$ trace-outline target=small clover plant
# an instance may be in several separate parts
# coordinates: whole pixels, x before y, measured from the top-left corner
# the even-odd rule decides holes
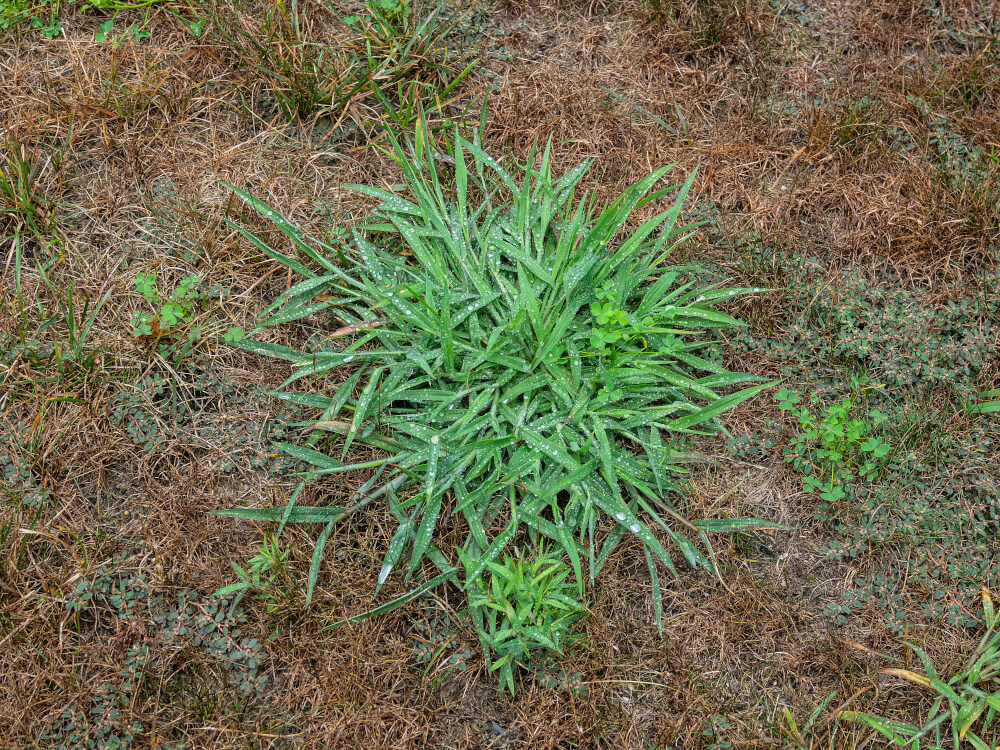
[[[594,318],[595,324],[590,333],[590,345],[601,355],[612,354],[625,349],[627,345],[637,340],[642,348],[646,348],[647,342],[644,336],[654,332],[656,321],[650,315],[640,318],[618,307],[619,294],[611,285],[605,285],[595,291],[596,301],[591,304],[590,310]]]
[[[781,410],[789,413],[799,420],[800,433],[793,437],[785,455],[786,460],[803,475],[803,491],[817,493],[828,503],[836,503],[847,496],[843,485],[859,480],[868,480],[878,476],[892,447],[872,432],[887,419],[878,409],[871,410],[864,419],[851,416],[859,391],[823,408],[817,394],[810,395],[810,405],[802,405],[802,395],[783,386],[775,395]],[[865,381],[857,380],[856,385],[860,387]]]
[[[163,297],[157,287],[157,278],[155,273],[139,273],[135,278],[134,285],[147,303],[153,308],[153,312],[134,312],[131,321],[133,337],[158,336],[172,332],[191,320],[199,304],[203,302],[208,295],[203,289],[202,279],[196,275],[188,275],[182,278],[169,296]]]

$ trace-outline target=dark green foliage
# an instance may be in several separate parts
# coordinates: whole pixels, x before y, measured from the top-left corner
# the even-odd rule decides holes
[[[164,595],[152,587],[144,574],[130,574],[122,571],[123,558],[100,567],[94,579],[78,581],[65,599],[84,640],[103,637],[94,628],[108,626],[108,617],[135,624],[134,632],[143,633],[139,641],[131,645],[120,662],[94,692],[91,706],[72,705],[61,712],[40,738],[49,747],[71,750],[110,750],[144,744],[148,727],[135,718],[135,709],[191,671],[188,663],[177,663],[174,655],[185,654],[185,662],[196,661],[214,674],[204,679],[222,679],[212,690],[232,693],[235,703],[245,702],[248,696],[260,696],[268,678],[261,671],[261,644],[242,633],[246,615],[226,599],[204,598],[191,591]]]
[[[270,441],[284,438],[289,423],[301,412],[294,404],[279,404],[276,412],[262,413],[259,405],[264,392],[258,387],[242,389],[224,374],[211,368],[202,369],[192,366],[172,375],[151,372],[114,397],[109,418],[112,425],[124,429],[134,444],[151,454],[157,454],[179,443],[203,452],[217,471],[228,473],[240,466],[285,474],[296,466],[295,462],[286,457],[274,457]],[[178,374],[186,382],[177,382]]]

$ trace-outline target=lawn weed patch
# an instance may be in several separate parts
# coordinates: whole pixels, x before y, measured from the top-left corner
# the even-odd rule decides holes
[[[317,547],[309,588],[314,585],[323,546],[335,523],[376,499],[385,498],[398,524],[379,575],[380,588],[399,567],[411,578],[427,560],[438,573],[404,595],[372,611],[385,611],[450,580],[466,592],[480,639],[495,650],[501,641],[490,623],[483,575],[513,574],[507,557],[512,544],[536,551],[544,541],[571,563],[577,602],[626,533],[642,541],[660,617],[659,567],[678,576],[671,549],[693,567],[715,571],[708,533],[762,525],[757,519],[688,520],[670,500],[678,468],[672,436],[718,431],[717,416],[768,387],[765,383],[726,393],[722,391],[759,378],[729,371],[700,356],[706,331],[739,323],[713,308],[720,301],[763,290],[702,288],[662,262],[688,230],[676,223],[691,180],[679,187],[653,190],[667,169],[656,170],[597,213],[573,190],[588,169],[586,163],[557,179],[552,176],[549,149],[526,162],[522,183],[482,149],[479,139],[454,138],[444,159],[425,128],[409,146],[394,140],[394,155],[406,178],[402,195],[367,186],[354,188],[379,202],[365,234],[355,231],[350,259],[306,235],[271,208],[239,189],[233,192],[285,232],[302,261],[272,248],[240,226],[246,240],[305,278],[280,297],[262,317],[263,329],[330,310],[344,322],[332,335],[348,345],[305,354],[247,337],[239,347],[292,362],[296,369],[285,385],[316,379],[343,365],[353,364],[351,375],[328,396],[289,392],[282,397],[324,410],[314,427],[343,436],[338,458],[311,445],[280,444],[286,454],[312,465],[317,475],[374,469],[351,510],[333,512]],[[433,541],[440,519],[460,514],[468,530],[455,562]],[[631,211],[673,195],[673,200],[630,233],[621,231]],[[351,463],[348,450],[357,442],[389,456]],[[454,199],[437,173],[441,160],[454,164]],[[554,639],[539,632],[531,637],[558,652]],[[509,672],[502,681],[513,690]]]
[[[270,6],[255,13],[219,1],[209,7],[214,28],[247,76],[265,82],[272,107],[286,120],[308,123],[311,129],[324,134],[320,140],[343,138],[351,133],[372,135],[370,124],[386,120],[411,128],[421,107],[443,116],[442,107],[450,101],[456,88],[476,65],[470,54],[455,51],[449,40],[465,17],[442,1],[435,4],[409,0],[397,3],[371,2],[347,7],[333,6],[324,13],[306,14],[289,5]]]
[[[268,677],[262,671],[261,643],[243,633],[247,615],[227,599],[205,599],[194,592],[164,593],[153,587],[145,574],[128,571],[120,555],[113,562],[100,566],[91,577],[75,582],[64,603],[84,644],[96,637],[101,627],[129,627],[143,635],[123,653],[118,663],[107,665],[92,694],[91,705],[72,705],[62,710],[41,734],[40,739],[56,746],[95,750],[112,750],[141,744],[152,728],[144,714],[153,693],[183,688],[201,672],[216,680],[213,689],[229,696],[232,711],[238,711],[252,697],[260,698]],[[181,736],[159,747],[184,747]]]
[[[998,517],[1000,485],[995,462],[998,431],[995,419],[977,412],[994,379],[1000,335],[1000,299],[996,277],[985,273],[971,283],[950,286],[945,301],[931,303],[926,292],[844,270],[826,278],[818,265],[800,257],[779,262],[788,286],[788,312],[771,336],[739,335],[735,347],[774,361],[789,385],[778,394],[784,411],[797,416],[796,425],[733,442],[733,450],[762,452],[788,439],[785,458],[803,478],[805,491],[818,491],[817,516],[837,531],[840,539],[828,546],[828,553],[836,559],[854,560],[868,570],[854,578],[842,601],[827,610],[841,624],[849,614],[871,605],[884,614],[890,627],[900,634],[915,621],[941,621],[970,627],[976,622],[967,612],[982,586],[997,586],[995,531]]]

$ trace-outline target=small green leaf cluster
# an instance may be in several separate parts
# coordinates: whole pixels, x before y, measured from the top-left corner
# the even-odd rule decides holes
[[[31,27],[49,38],[53,38],[61,32],[61,27],[56,16],[58,5],[50,0],[0,0],[0,32],[6,31],[26,21],[30,22]],[[44,6],[48,6],[50,18],[46,20],[41,10]]]
[[[412,622],[417,641],[414,647],[415,663],[422,666],[420,672],[423,677],[434,674],[430,690],[432,691],[442,682],[455,671],[464,672],[472,666],[475,660],[476,654],[462,639],[462,624],[453,615],[433,606],[425,606],[422,617],[415,617]]]
[[[85,713],[74,705],[64,709],[57,719],[43,731],[40,738],[52,747],[69,748],[76,750],[125,750],[142,738],[145,728],[141,721],[129,721],[125,718],[145,681],[145,671],[149,663],[149,648],[145,644],[132,644],[127,652],[120,670],[107,682],[100,684],[93,694],[91,711]]]
[[[371,12],[376,13],[387,19],[398,23],[402,21],[405,16],[409,2],[406,0],[369,0],[367,6]]]
[[[781,410],[798,419],[799,433],[793,436],[785,455],[786,460],[803,476],[803,490],[810,493],[817,492],[826,503],[833,504],[847,497],[844,486],[860,481],[874,480],[885,465],[891,447],[873,432],[888,418],[877,409],[870,410],[865,418],[852,417],[852,411],[858,396],[848,396],[824,408],[820,406],[818,394],[811,394],[810,402],[818,412],[801,403],[801,394],[783,387],[775,395]]]
[[[977,750],[991,750],[1000,744],[1000,653],[1000,635],[997,631],[998,619],[993,601],[987,590],[982,589],[983,620],[986,630],[964,669],[946,680],[942,679],[933,662],[921,648],[912,644],[907,644],[920,660],[924,674],[905,669],[893,668],[880,670],[885,674],[903,679],[933,693],[935,697],[923,724],[919,726],[866,713],[842,710],[837,718],[866,725],[889,739],[893,746],[916,750],[923,748],[944,748],[946,741],[955,750],[967,747]]]
[[[285,583],[289,580],[288,571],[290,549],[282,545],[277,535],[266,535],[262,543],[258,546],[256,554],[249,560],[246,569],[234,561],[232,565],[239,580],[217,591],[214,596],[227,596],[235,594],[234,602],[238,602],[248,593],[252,593],[266,604],[268,611],[273,611],[290,598],[293,593]]]
[[[469,603],[483,641],[489,670],[498,672],[501,689],[515,693],[514,672],[515,667],[529,668],[537,661],[539,653],[562,655],[575,638],[571,633],[572,626],[586,614],[586,608],[580,601],[580,585],[570,580],[572,570],[559,554],[544,553],[529,559],[506,557],[502,563],[488,562],[489,584],[472,592]]]
[[[37,509],[47,503],[50,497],[50,491],[46,489],[32,471],[31,446],[27,445],[26,436],[31,433],[30,425],[25,421],[12,422],[0,423],[0,480],[0,499],[12,498],[17,504]],[[0,540],[4,537],[8,527],[4,523],[0,527]]]
[[[137,42],[149,37],[151,33],[144,25],[137,22],[131,24],[121,32],[117,34],[113,33],[114,19],[110,18],[101,23],[98,30],[95,34],[94,40],[100,42],[110,39],[113,49],[116,49],[124,43],[131,40]]]
[[[153,6],[165,3],[167,0],[0,0],[0,33],[27,21],[31,28],[49,38],[54,38],[60,35],[62,31],[59,15],[60,6],[73,4],[81,8],[113,13],[112,17],[101,23],[98,31],[95,35],[95,41],[102,41],[111,38],[116,48],[123,42],[129,39],[137,41],[149,37],[150,32],[144,27],[150,10]],[[133,23],[122,35],[111,36],[114,17],[124,10],[146,9],[146,17],[142,23]]]
[[[768,456],[778,443],[777,435],[742,434],[744,435],[732,435],[727,438],[727,451],[732,457],[743,459],[760,458]]]
[[[643,335],[656,335],[656,322],[650,315],[638,320],[635,315],[617,307],[618,292],[610,287],[603,287],[594,292],[597,300],[590,305],[591,313],[594,317],[594,325],[590,333],[590,345],[598,353],[602,355],[627,352],[630,344],[637,339],[641,339],[641,346],[647,346]],[[668,348],[674,342],[669,338],[664,345]]]
[[[730,750],[735,746],[729,734],[734,728],[731,720],[725,716],[717,715],[711,715],[701,722],[702,729],[701,736],[706,744],[702,745],[708,750]]]
[[[198,306],[209,297],[200,277],[193,274],[183,277],[168,296],[161,295],[157,288],[157,278],[155,273],[138,273],[134,280],[135,288],[153,309],[152,313],[138,311],[132,315],[133,337],[167,335],[191,320]]]
[[[997,185],[998,164],[995,145],[986,149],[964,135],[954,122],[939,112],[921,96],[909,95],[906,99],[923,118],[927,129],[926,141],[915,139],[912,132],[902,128],[895,130],[899,150],[922,150],[929,161],[936,166],[936,182],[960,219],[964,219],[968,229],[972,231],[995,228],[1000,220],[1000,189]],[[981,42],[978,29],[962,32],[968,35],[965,41],[973,41],[972,47],[978,46],[975,42]],[[968,82],[966,91],[971,94],[983,83],[972,78]]]
[[[315,427],[337,435],[338,445],[280,443],[286,454],[313,466],[317,475],[374,469],[351,511],[383,497],[397,523],[378,578],[379,589],[399,567],[409,579],[429,561],[439,574],[375,611],[385,611],[449,580],[473,597],[493,564],[518,543],[528,556],[551,543],[571,565],[578,584],[594,579],[625,535],[637,537],[645,550],[658,620],[662,610],[658,567],[678,576],[673,555],[677,551],[690,566],[714,571],[709,532],[762,524],[752,519],[689,522],[672,497],[681,468],[675,458],[674,437],[719,432],[718,416],[770,385],[733,388],[760,378],[728,370],[701,353],[713,343],[708,331],[740,324],[714,307],[725,300],[762,290],[705,288],[664,262],[689,229],[676,224],[692,178],[680,186],[655,189],[669,168],[656,169],[598,212],[576,191],[589,162],[556,179],[552,173],[550,148],[534,154],[513,174],[482,148],[478,133],[436,144],[424,128],[410,144],[391,139],[404,182],[398,193],[364,185],[353,189],[378,200],[377,209],[346,253],[306,234],[267,204],[234,187],[232,192],[284,232],[295,256],[277,250],[236,222],[231,225],[254,247],[304,277],[263,312],[261,327],[235,344],[243,349],[286,360],[295,368],[282,390],[299,381],[329,385],[329,394],[285,392],[283,398],[321,411]],[[332,313],[344,323],[315,351],[297,351],[257,339],[265,327],[316,317]],[[593,344],[596,304],[615,306],[604,325],[640,322],[643,336],[623,335],[599,352]],[[466,528],[459,559],[435,542],[437,526],[445,514],[460,518]],[[331,518],[319,539],[306,595],[309,600],[324,545],[341,514]],[[348,460],[357,443],[379,450],[384,457]],[[652,211],[635,230],[624,230],[630,215],[644,206]],[[324,377],[349,364],[333,382]]]

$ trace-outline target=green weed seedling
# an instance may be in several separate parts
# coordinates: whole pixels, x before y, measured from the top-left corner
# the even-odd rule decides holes
[[[267,604],[268,611],[277,610],[280,602],[288,599],[291,592],[280,583],[287,578],[290,550],[282,546],[277,535],[266,535],[263,541],[258,547],[257,552],[247,563],[246,569],[234,561],[232,565],[239,580],[217,591],[214,596],[223,597],[235,594],[234,607],[249,592]]]
[[[157,286],[157,278],[155,273],[139,273],[134,280],[135,287],[152,311],[135,311],[131,317],[132,335],[137,338],[156,338],[171,337],[189,327],[186,340],[167,344],[162,348],[165,353],[172,354],[175,361],[180,361],[192,348],[201,336],[200,326],[190,327],[197,313],[204,308],[209,299],[223,297],[226,292],[221,287],[206,288],[201,278],[193,274],[183,277],[168,296],[162,295]],[[238,334],[232,329],[225,335],[231,339]]]
[[[34,269],[43,285],[33,300],[26,300],[21,284],[24,265],[21,244],[15,242],[14,263],[15,292],[13,302],[18,315],[12,331],[0,334],[0,366],[19,361],[31,368],[32,374],[8,380],[8,385],[30,387],[41,382],[59,381],[69,388],[83,383],[97,371],[102,360],[102,349],[92,341],[92,330],[98,315],[110,297],[112,290],[108,290],[96,303],[91,297],[76,292],[71,282],[52,278],[46,268],[53,266],[51,261]]]
[[[820,744],[822,740],[822,729],[826,722],[821,720],[831,703],[837,697],[837,691],[833,691],[826,696],[811,712],[800,726],[787,706],[783,708],[779,729],[788,747],[798,750],[820,750]],[[836,735],[835,730],[828,738],[828,750],[834,750]]]
[[[489,670],[498,672],[500,689],[515,694],[514,671],[517,667],[528,668],[538,660],[539,653],[562,656],[567,646],[580,637],[571,635],[572,626],[586,614],[586,608],[579,599],[580,586],[569,579],[572,569],[559,554],[547,553],[531,559],[505,558],[502,564],[487,562],[491,582],[488,587],[481,587],[471,594],[469,604],[486,649]]]
[[[798,419],[800,432],[793,437],[785,455],[786,460],[803,476],[803,490],[810,493],[818,493],[825,502],[834,504],[848,496],[843,486],[859,480],[863,481],[875,478],[892,448],[872,432],[887,419],[884,414],[876,409],[870,410],[864,419],[853,417],[852,411],[860,393],[859,388],[864,383],[858,379],[855,383],[855,393],[825,407],[820,407],[818,394],[813,394],[810,399],[811,407],[803,405],[801,395],[784,387],[774,394],[781,410],[787,412]]]
[[[732,750],[734,744],[729,734],[733,727],[733,723],[729,718],[719,715],[712,715],[701,722],[701,736],[705,744],[703,746],[707,750]]]
[[[150,36],[151,32],[145,29],[144,25],[137,23],[132,23],[123,31],[117,34],[113,33],[114,19],[108,19],[100,24],[98,31],[95,34],[95,41],[100,42],[110,40],[113,49],[116,49],[128,40],[139,41]]]
[[[997,631],[998,616],[990,594],[984,588],[982,592],[983,616],[986,631],[970,658],[966,668],[945,681],[940,676],[928,655],[916,645],[906,644],[918,657],[924,669],[924,674],[901,668],[882,669],[879,673],[901,678],[936,696],[923,724],[918,726],[862,712],[843,711],[838,714],[840,719],[864,724],[886,737],[893,746],[908,750],[937,749],[947,746],[956,750],[967,747],[973,750],[993,750],[1000,742],[1000,724],[996,721],[1000,713],[1000,635]]]
[[[590,345],[600,355],[613,354],[619,350],[616,344],[623,343],[621,350],[627,351],[628,345],[654,328],[656,321],[651,317],[647,316],[641,319],[618,307],[618,293],[613,287],[605,286],[595,291],[596,301],[591,304],[591,313],[594,317],[594,325],[590,333]]]
[[[36,150],[31,148],[30,144],[19,139],[15,132],[7,132],[0,144],[0,243],[7,245],[12,243],[19,251],[30,238],[44,248],[60,244],[57,228],[57,204],[46,197],[39,185],[41,176],[47,171],[59,172],[66,146],[59,147],[54,142]]]

